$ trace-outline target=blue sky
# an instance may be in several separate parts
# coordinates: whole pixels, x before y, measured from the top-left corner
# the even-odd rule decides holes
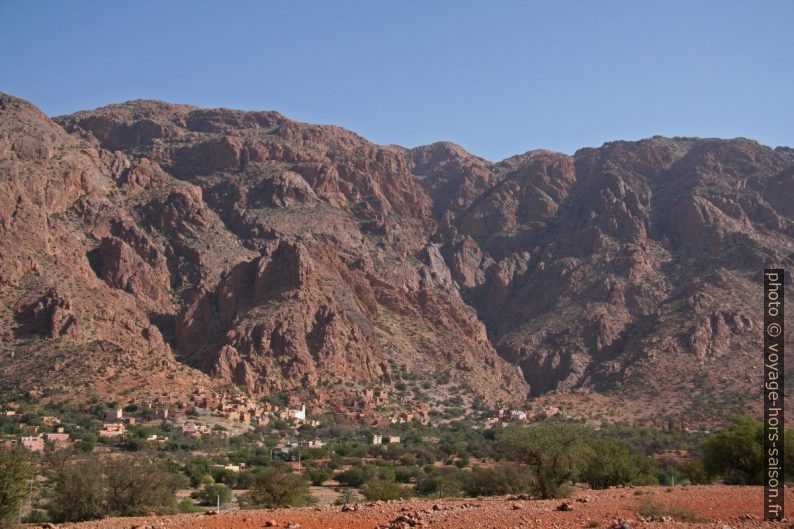
[[[794,144],[794,1],[545,1],[286,1],[282,2],[141,0],[133,2],[0,0],[0,90],[32,101],[50,116],[137,98],[151,98],[206,106],[279,111],[299,121],[336,124],[353,130],[375,142],[412,146],[449,139],[484,158],[494,160],[539,147],[569,152],[615,139],[638,139],[656,134],[754,138],[770,146]]]

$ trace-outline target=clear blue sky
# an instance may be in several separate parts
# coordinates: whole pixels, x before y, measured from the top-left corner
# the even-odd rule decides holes
[[[657,134],[754,138],[770,146],[794,144],[794,1],[545,1],[286,1],[282,2],[138,0],[133,2],[0,0],[0,90],[31,100],[51,116],[137,98],[151,98],[214,107],[277,110],[296,120],[345,126],[376,142],[413,146],[440,140],[455,141],[475,154],[494,160],[539,147],[569,152],[615,139],[636,139]]]

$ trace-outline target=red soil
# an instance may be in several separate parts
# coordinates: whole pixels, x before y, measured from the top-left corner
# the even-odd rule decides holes
[[[654,487],[617,488],[604,491],[579,491],[569,500],[573,508],[569,511],[557,511],[562,500],[520,500],[505,498],[438,500],[417,500],[383,503],[379,502],[360,504],[355,512],[343,512],[336,506],[229,512],[215,515],[184,515],[115,519],[64,525],[75,529],[130,529],[134,528],[213,529],[244,529],[266,527],[302,529],[370,529],[403,526],[393,522],[401,516],[412,518],[416,526],[449,529],[473,529],[594,527],[607,528],[619,520],[626,520],[633,527],[684,527],[711,528],[788,527],[788,523],[763,522],[762,499],[763,489],[759,487],[739,487],[716,485],[672,488]],[[645,498],[657,505],[682,507],[709,521],[697,523],[674,521],[645,521],[638,513],[638,507]],[[792,505],[794,490],[786,489],[786,504]]]

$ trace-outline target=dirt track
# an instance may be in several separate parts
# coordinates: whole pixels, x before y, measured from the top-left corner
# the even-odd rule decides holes
[[[120,518],[59,526],[80,529],[156,529],[160,528],[183,529],[243,529],[269,527],[300,529],[370,529],[402,526],[390,523],[402,516],[415,520],[416,526],[450,529],[557,528],[609,527],[619,519],[628,521],[631,527],[705,527],[722,529],[727,524],[730,528],[765,527],[789,528],[790,523],[763,522],[762,517],[762,487],[697,486],[670,489],[662,487],[641,487],[577,492],[568,500],[574,508],[570,511],[557,511],[562,500],[519,500],[507,498],[465,499],[430,501],[425,500],[359,504],[357,511],[345,512],[335,506],[328,507],[241,511],[211,515],[183,515],[136,518]],[[655,504],[684,507],[710,521],[701,523],[642,520],[637,512],[640,502],[647,498]],[[794,506],[794,491],[786,489],[786,506]]]

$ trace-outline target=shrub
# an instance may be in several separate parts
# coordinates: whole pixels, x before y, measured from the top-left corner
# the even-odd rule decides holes
[[[82,452],[88,453],[92,452],[95,445],[97,441],[97,436],[91,432],[87,432],[82,434],[76,446],[77,449]]]
[[[686,480],[685,476],[677,466],[670,464],[666,464],[660,468],[657,477],[657,484],[659,484],[671,486],[683,484]]]
[[[162,469],[157,463],[146,459],[130,457],[126,457],[111,461],[105,467],[108,491],[108,506],[110,513],[123,516],[143,515],[153,511],[161,511],[174,509],[174,482],[169,474]]]
[[[464,473],[456,469],[441,469],[434,470],[418,479],[414,489],[416,493],[424,496],[439,497],[452,497],[461,495],[463,486]]]
[[[378,467],[375,473],[375,478],[386,481],[393,482],[396,480],[396,474],[395,467],[391,465],[384,465]]]
[[[240,472],[237,479],[236,488],[244,489],[248,489],[250,488],[257,471],[262,468],[257,466],[257,469],[252,470],[248,470]]]
[[[23,519],[24,523],[31,524],[45,524],[51,520],[46,510],[38,509],[34,509],[28,516]],[[2,523],[0,521],[0,527],[2,527]]]
[[[500,447],[508,457],[528,465],[534,478],[533,490],[539,497],[546,499],[560,496],[562,485],[575,476],[581,464],[583,452],[583,430],[579,427],[551,422],[544,422],[527,428],[515,427],[506,429],[499,438]]]
[[[742,416],[734,419],[733,425],[720,431],[710,434],[704,443],[702,448],[704,469],[709,477],[721,476],[727,483],[736,484],[760,484],[762,479],[763,465],[763,427],[761,422],[749,416]]]
[[[93,458],[64,465],[56,481],[50,506],[50,512],[56,521],[80,521],[103,518],[107,513],[107,493],[105,479],[99,462]]]
[[[219,501],[221,505],[228,503],[232,498],[232,493],[230,488],[224,484],[209,484],[204,486],[203,490],[199,496],[202,505],[211,506],[216,505]]]
[[[78,521],[102,518],[108,515],[130,516],[144,514],[154,511],[166,511],[174,508],[174,482],[171,476],[155,463],[145,459],[130,457],[124,457],[104,463],[92,458],[72,462],[63,466],[58,476],[50,505],[50,511],[54,519],[61,521]]]
[[[301,475],[292,473],[281,467],[271,467],[256,475],[253,480],[252,486],[247,498],[250,503],[257,506],[272,507],[280,507],[305,505],[311,502],[308,484]]]
[[[324,467],[310,467],[306,469],[305,474],[306,478],[315,486],[320,486],[326,481],[330,479],[333,475],[333,472],[330,468],[322,466]]]
[[[693,459],[684,464],[681,468],[681,470],[686,479],[692,484],[707,484],[712,481],[707,474],[702,460]]]
[[[511,494],[529,491],[532,483],[528,470],[519,466],[503,465],[496,468],[475,468],[471,473],[467,473],[463,480],[463,492],[469,496],[489,496]]]
[[[400,466],[395,468],[395,480],[402,483],[409,483],[413,479],[417,477],[420,473],[420,469],[415,466]]]
[[[191,500],[186,498],[180,501],[177,506],[179,511],[183,513],[193,513],[202,510],[197,506]]]
[[[207,458],[199,457],[191,460],[188,464],[185,470],[191,481],[191,486],[196,487],[204,480],[206,476],[210,475],[209,467],[210,463]]]
[[[240,473],[225,469],[216,469],[211,471],[210,475],[212,476],[214,483],[220,483],[225,484],[231,487],[235,487],[237,483]]]
[[[599,439],[589,442],[589,449],[584,457],[583,467],[579,478],[587,483],[594,489],[603,489],[613,486],[630,484],[639,471],[632,458],[627,445],[620,441],[612,439]]]
[[[348,488],[344,488],[340,490],[340,493],[334,503],[336,505],[342,505],[347,504],[359,502],[359,498],[352,489]]]
[[[366,483],[361,489],[361,493],[366,499],[371,501],[380,500],[385,501],[398,499],[410,496],[409,491],[393,481],[381,479],[375,479]]]
[[[335,479],[341,484],[349,487],[356,488],[362,486],[365,482],[374,478],[375,476],[375,468],[370,465],[365,465],[361,466],[355,466],[342,472],[336,474]]]
[[[28,483],[33,474],[33,468],[25,452],[20,449],[9,452],[0,451],[0,524],[9,519],[17,512],[25,497],[28,489]]]
[[[647,499],[644,499],[637,510],[639,515],[652,520],[658,521],[665,517],[673,518],[673,520],[690,523],[701,523],[709,520],[699,515],[691,509],[685,507],[673,505],[674,506],[667,506],[656,504]]]

